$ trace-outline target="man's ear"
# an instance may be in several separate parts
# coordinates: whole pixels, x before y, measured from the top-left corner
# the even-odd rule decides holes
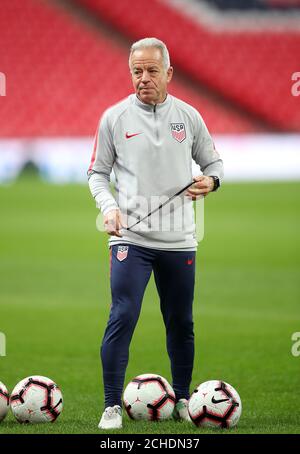
[[[167,82],[169,83],[171,81],[173,74],[173,68],[174,67],[170,66],[167,71]]]

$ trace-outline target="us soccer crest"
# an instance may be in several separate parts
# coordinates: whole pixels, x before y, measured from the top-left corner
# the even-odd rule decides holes
[[[120,261],[122,261],[126,259],[127,258],[129,246],[118,246],[117,255],[117,259]]]
[[[171,123],[171,132],[174,139],[181,143],[182,142],[186,139],[186,132],[184,123]]]

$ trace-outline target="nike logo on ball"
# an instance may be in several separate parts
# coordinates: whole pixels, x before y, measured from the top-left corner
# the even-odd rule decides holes
[[[141,132],[139,133],[129,134],[127,131],[125,135],[126,139],[128,139],[138,135],[143,134]]]
[[[216,400],[213,395],[212,400],[211,398],[212,403],[216,404],[228,401],[230,400],[229,398]]]

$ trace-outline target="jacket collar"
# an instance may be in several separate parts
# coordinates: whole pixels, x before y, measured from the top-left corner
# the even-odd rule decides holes
[[[157,112],[161,112],[163,111],[170,105],[171,101],[171,95],[167,94],[166,98],[163,103],[155,104],[157,105],[147,104],[143,102],[138,98],[136,94],[135,94],[131,96],[134,104],[146,111],[152,112],[156,111]]]

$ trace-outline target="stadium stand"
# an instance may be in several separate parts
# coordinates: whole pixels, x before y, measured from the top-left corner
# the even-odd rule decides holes
[[[122,46],[106,33],[102,32],[101,27],[95,28],[90,26],[69,11],[54,4],[49,4],[36,0],[27,0],[21,3],[17,0],[2,0],[1,4],[0,27],[1,41],[0,54],[1,70],[7,77],[7,95],[0,98],[0,136],[8,137],[90,136],[94,134],[98,118],[105,108],[132,92],[128,71],[128,43]],[[191,103],[202,113],[212,132],[248,132],[260,130],[258,125],[241,112],[215,99],[177,79],[172,82],[171,92]]]
[[[175,68],[181,75],[172,82],[170,92],[192,104],[202,113],[208,126],[213,133],[259,132],[266,130],[294,132],[300,130],[300,112],[298,99],[290,95],[291,74],[298,69],[296,59],[299,46],[299,36],[292,33],[280,34],[266,32],[244,33],[212,32],[166,3],[156,0],[151,1],[151,8],[147,7],[146,0],[122,0],[113,3],[107,0],[72,0],[69,4],[78,4],[99,20],[96,27],[72,13],[72,8],[64,8],[57,2],[48,3],[40,0],[1,0],[0,29],[1,40],[0,55],[0,71],[6,76],[7,96],[1,97],[0,122],[0,135],[4,137],[91,136],[95,131],[97,119],[106,107],[126,96],[132,91],[127,68],[129,42],[144,36],[155,35],[165,40],[169,47]],[[103,21],[111,27],[111,34],[102,28]],[[114,30],[124,41],[114,38]]]
[[[85,6],[132,40],[151,35],[159,37],[166,42],[173,57],[174,64],[196,81],[221,95],[278,131],[286,131],[293,132],[300,131],[300,112],[298,99],[291,95],[291,76],[299,67],[300,31],[257,30],[237,31],[233,29],[228,31],[213,30],[184,14],[184,2],[181,2],[182,6],[175,9],[170,2],[159,0],[152,0],[150,5],[148,0],[121,0],[115,3],[108,0],[74,0]]]

